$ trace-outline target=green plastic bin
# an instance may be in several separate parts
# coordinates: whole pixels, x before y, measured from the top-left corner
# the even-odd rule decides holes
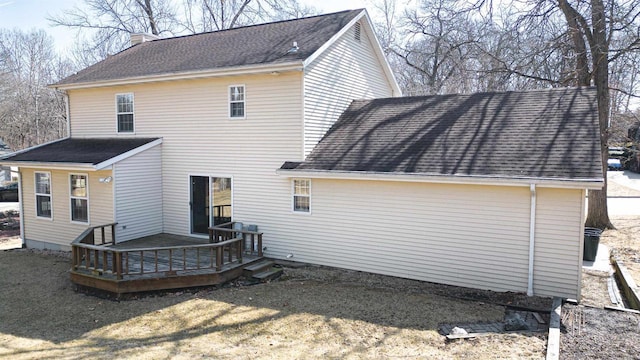
[[[588,261],[595,261],[597,254],[600,237],[602,233],[602,229],[595,228],[585,227],[584,234],[584,239],[583,260]]]

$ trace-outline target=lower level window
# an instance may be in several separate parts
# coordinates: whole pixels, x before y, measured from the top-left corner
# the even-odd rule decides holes
[[[308,179],[293,179],[293,212],[299,212],[310,213],[310,195],[311,181]]]
[[[36,213],[37,217],[47,218],[52,219],[51,192],[51,180],[50,173],[46,172],[35,172],[35,183],[36,205]]]
[[[87,175],[71,174],[70,179],[71,220],[78,222],[88,222],[89,217],[88,214],[88,192]]]

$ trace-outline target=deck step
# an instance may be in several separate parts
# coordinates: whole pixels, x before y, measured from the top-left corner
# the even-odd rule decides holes
[[[270,268],[265,270],[261,272],[253,274],[252,278],[259,280],[262,282],[265,282],[274,279],[278,277],[282,274],[283,270],[282,268],[272,267]]]
[[[274,266],[274,262],[269,260],[262,260],[245,267],[244,272],[246,276],[253,276],[254,274],[259,273],[265,270]]]

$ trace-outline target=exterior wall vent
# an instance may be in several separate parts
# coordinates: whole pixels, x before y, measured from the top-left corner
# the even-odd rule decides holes
[[[355,30],[354,37],[356,41],[360,41],[361,39],[361,25],[358,21],[355,25],[354,30]]]
[[[152,34],[144,33],[131,33],[130,36],[130,46],[132,46],[145,42],[159,39],[161,38],[157,36]]]

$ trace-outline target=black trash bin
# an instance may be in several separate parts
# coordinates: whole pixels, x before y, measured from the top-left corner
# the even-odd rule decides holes
[[[597,254],[600,237],[602,233],[602,229],[595,228],[585,227],[584,234],[584,239],[583,260],[588,261],[595,261]]]

